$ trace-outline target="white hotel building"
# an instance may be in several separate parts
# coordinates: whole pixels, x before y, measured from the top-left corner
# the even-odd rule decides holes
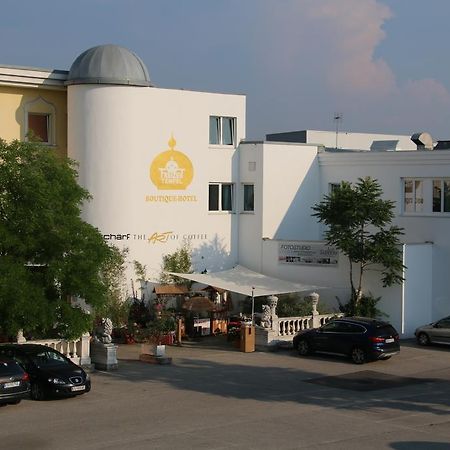
[[[217,272],[239,264],[257,272],[282,279],[328,287],[320,292],[322,300],[336,307],[335,296],[347,300],[349,293],[347,260],[343,255],[317,260],[312,252],[302,256],[301,249],[307,247],[311,250],[323,249],[323,229],[311,215],[311,207],[322,200],[332,184],[370,176],[380,181],[385,198],[396,201],[396,224],[405,229],[403,251],[406,269],[404,284],[384,289],[375,273],[368,276],[367,291],[382,298],[380,306],[404,337],[411,336],[416,326],[450,314],[450,152],[446,142],[432,143],[424,133],[414,142],[407,136],[339,133],[337,145],[335,133],[312,131],[274,134],[259,142],[245,142],[246,96],[158,88],[152,85],[145,65],[134,53],[117,46],[107,45],[89,49],[76,58],[69,72],[6,66],[0,66],[0,137],[23,139],[31,128],[59,152],[79,161],[79,182],[89,190],[94,199],[84,207],[84,218],[97,227],[107,239],[130,250],[130,259],[146,264],[150,279],[158,277],[163,255],[174,252],[185,241],[190,243],[195,271]]]

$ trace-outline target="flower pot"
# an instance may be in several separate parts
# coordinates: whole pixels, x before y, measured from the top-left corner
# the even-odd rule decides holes
[[[156,345],[155,348],[155,356],[160,357],[164,357],[165,355],[165,345]]]
[[[162,357],[165,356],[165,345],[158,345],[150,343],[143,343],[141,344],[140,353],[142,354],[153,355],[158,357]]]

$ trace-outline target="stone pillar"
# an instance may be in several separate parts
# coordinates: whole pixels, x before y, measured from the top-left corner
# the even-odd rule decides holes
[[[319,300],[319,294],[315,292],[313,292],[308,296],[307,295],[306,299],[311,301],[312,305],[312,324],[313,328],[317,328],[320,327],[319,313],[317,309],[317,307]]]
[[[83,366],[90,366],[92,363],[90,355],[90,343],[91,337],[89,333],[83,333],[83,334],[80,339],[77,343],[77,353],[80,359],[80,365]]]
[[[277,297],[273,295],[268,297],[269,304],[271,316],[271,329],[274,330],[278,330],[278,317],[276,313],[276,309],[278,301],[278,297]]]

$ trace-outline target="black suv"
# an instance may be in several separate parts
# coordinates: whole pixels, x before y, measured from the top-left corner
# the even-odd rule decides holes
[[[389,323],[371,318],[359,317],[346,317],[332,320],[319,328],[300,331],[293,339],[293,347],[298,350],[299,354],[303,356],[316,352],[321,352],[344,355],[351,357],[354,363],[361,364],[369,360],[382,359],[388,359],[400,351],[399,336],[396,330]]]

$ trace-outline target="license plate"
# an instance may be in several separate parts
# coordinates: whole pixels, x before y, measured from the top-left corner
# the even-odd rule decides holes
[[[387,343],[393,343],[395,341],[394,338],[389,338],[384,341]]]
[[[71,388],[71,391],[81,391],[85,390],[86,387],[83,385],[81,386],[75,386]]]
[[[9,382],[4,384],[4,388],[6,389],[7,388],[11,388],[20,386],[20,381],[15,381],[17,382]]]

